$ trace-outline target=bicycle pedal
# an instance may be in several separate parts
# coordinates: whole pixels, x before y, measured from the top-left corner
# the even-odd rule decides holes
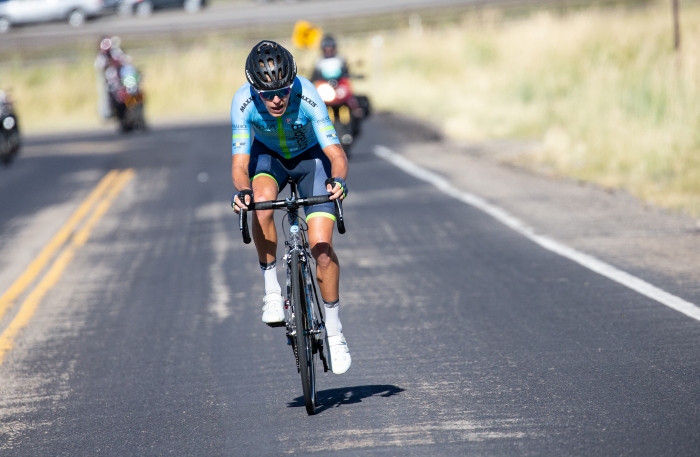
[[[266,325],[273,328],[278,327],[283,327],[285,326],[285,322],[275,322],[271,323],[266,323]]]

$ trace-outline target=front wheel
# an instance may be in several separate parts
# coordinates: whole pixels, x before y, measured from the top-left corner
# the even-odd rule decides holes
[[[190,13],[194,13],[199,12],[202,8],[202,0],[185,0],[183,7],[186,12]]]
[[[296,344],[305,405],[308,415],[315,415],[316,398],[315,369],[313,354],[313,336],[310,331],[312,327],[310,320],[308,305],[302,272],[302,265],[299,259],[299,252],[292,252],[291,270],[292,305],[294,310],[296,330]]]
[[[4,33],[8,32],[11,26],[11,23],[9,19],[3,16],[0,16],[0,33]]]

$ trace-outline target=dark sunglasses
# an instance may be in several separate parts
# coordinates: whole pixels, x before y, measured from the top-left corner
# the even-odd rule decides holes
[[[281,99],[287,96],[291,91],[292,86],[289,86],[284,88],[276,90],[260,91],[256,91],[260,96],[268,100],[273,100],[276,96]]]

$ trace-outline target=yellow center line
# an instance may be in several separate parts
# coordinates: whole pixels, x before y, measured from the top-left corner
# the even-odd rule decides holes
[[[116,197],[122,190],[125,185],[132,179],[135,174],[134,169],[127,169],[121,173],[115,182],[114,186],[110,189],[106,198],[99,203],[90,217],[81,228],[73,237],[72,242],[76,247],[82,246],[87,242],[92,230],[96,224],[103,216],[107,211]]]
[[[76,251],[89,239],[92,229],[106,212],[127,183],[132,179],[135,173],[131,168],[118,174],[106,197],[98,204],[94,212],[56,259],[44,276],[26,298],[20,307],[17,313],[6,329],[0,335],[0,366],[3,362],[5,355],[11,350],[14,344],[14,340],[22,328],[27,325],[35,313],[42,299],[57,282],[73,259]]]
[[[0,298],[0,320],[11,306],[13,306],[14,302],[34,280],[49,262],[59,248],[63,246],[75,229],[82,221],[96,201],[100,199],[112,184],[115,178],[120,173],[116,170],[111,170],[98,184],[88,196],[75,211],[69,219],[59,230],[38,255],[27,267],[24,271],[14,282]]]

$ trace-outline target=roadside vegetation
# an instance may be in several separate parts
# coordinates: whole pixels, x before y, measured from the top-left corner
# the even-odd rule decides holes
[[[674,53],[670,4],[664,2],[643,7],[592,9],[555,13],[542,11],[516,17],[505,17],[497,11],[486,10],[470,13],[457,25],[420,27],[414,18],[412,27],[359,36],[340,36],[340,49],[366,78],[356,83],[357,89],[370,95],[376,109],[406,113],[434,124],[451,138],[464,141],[481,141],[497,138],[522,139],[537,145],[511,161],[544,172],[596,183],[607,188],[623,188],[647,201],[700,216],[700,5],[694,3],[682,5],[682,50]],[[132,51],[136,65],[144,72],[148,119],[163,120],[187,117],[227,117],[230,98],[244,79],[242,65],[251,44],[213,37],[183,48],[155,53]],[[0,87],[11,87],[26,131],[98,126],[91,55],[77,62],[24,67],[21,62],[0,68]],[[296,50],[302,70],[310,69],[317,52]]]
[[[697,4],[683,5],[682,17],[683,46],[678,56],[674,52],[670,3],[664,2],[644,8],[588,10],[559,15],[543,12],[524,18],[508,20],[491,10],[467,17],[459,27],[398,33],[385,36],[382,79],[368,84],[377,107],[412,113],[441,127],[452,138],[475,141],[497,138],[531,139],[538,143],[532,152],[511,160],[544,172],[597,183],[607,188],[623,188],[650,202],[700,215],[700,8]],[[372,55],[372,44],[365,41],[356,56]]]

